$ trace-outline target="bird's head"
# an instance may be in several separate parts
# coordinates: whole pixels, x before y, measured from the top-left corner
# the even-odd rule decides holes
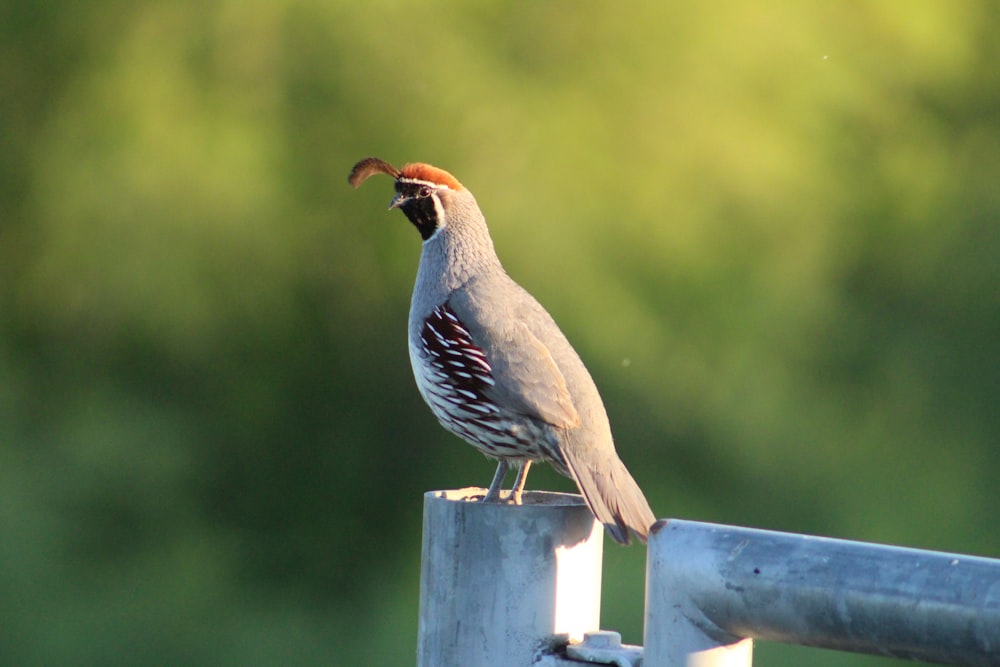
[[[450,211],[461,209],[465,199],[472,200],[471,195],[456,178],[446,171],[424,163],[409,163],[398,169],[378,158],[368,157],[355,164],[348,179],[350,184],[356,188],[371,176],[378,173],[387,174],[395,179],[395,195],[390,204],[390,209],[399,208],[416,228],[425,242],[448,223]]]

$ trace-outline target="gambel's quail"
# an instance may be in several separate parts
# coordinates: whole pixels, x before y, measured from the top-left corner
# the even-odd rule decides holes
[[[348,181],[355,188],[376,172],[394,177],[396,193],[389,208],[400,208],[424,239],[409,315],[409,354],[419,392],[444,427],[500,463],[483,501],[499,503],[501,486],[512,462],[520,467],[508,501],[519,504],[530,464],[546,460],[560,473],[574,480],[592,512],[618,543],[629,544],[629,528],[644,542],[655,518],[643,494],[616,453],[606,412],[595,384],[576,352],[542,306],[506,274],[497,256],[483,216],[472,194],[447,172],[427,164],[411,163],[400,169],[372,156],[355,164]]]

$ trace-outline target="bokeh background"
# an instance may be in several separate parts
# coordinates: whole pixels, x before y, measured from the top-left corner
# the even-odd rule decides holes
[[[422,492],[489,482],[494,466],[438,427],[413,387],[404,339],[420,239],[399,212],[387,213],[391,181],[376,178],[355,192],[345,182],[359,157],[431,162],[450,170],[477,195],[508,271],[541,299],[577,346],[602,390],[622,455],[659,514],[1000,557],[1000,7],[989,0],[691,3],[236,0],[67,2],[8,0],[0,6],[0,663],[7,665],[406,665],[415,653]],[[641,644],[644,549],[606,545],[603,626]],[[758,662],[769,665],[883,665],[889,661],[759,643]],[[528,486],[569,491],[570,482],[539,468]]]

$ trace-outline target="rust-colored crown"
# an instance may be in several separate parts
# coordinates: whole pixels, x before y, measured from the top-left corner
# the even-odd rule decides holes
[[[444,170],[425,163],[407,163],[401,171],[401,178],[405,178],[430,182],[438,185],[442,185],[455,190],[460,190],[464,188],[459,181],[451,174]]]
[[[408,179],[429,182],[456,190],[464,189],[461,183],[453,176],[444,170],[425,163],[408,163],[400,170],[385,161],[375,157],[368,157],[355,164],[349,176],[348,181],[355,189],[371,176],[377,173],[383,173],[391,176],[396,179]]]

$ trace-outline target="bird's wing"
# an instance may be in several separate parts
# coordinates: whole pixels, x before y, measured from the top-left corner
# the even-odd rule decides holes
[[[493,384],[487,391],[489,397],[504,409],[543,421],[559,428],[576,428],[581,422],[565,379],[549,350],[521,319],[498,308],[491,308],[492,314],[488,316],[476,301],[466,293],[449,298],[448,305],[466,328],[476,346],[482,350],[489,365]]]

